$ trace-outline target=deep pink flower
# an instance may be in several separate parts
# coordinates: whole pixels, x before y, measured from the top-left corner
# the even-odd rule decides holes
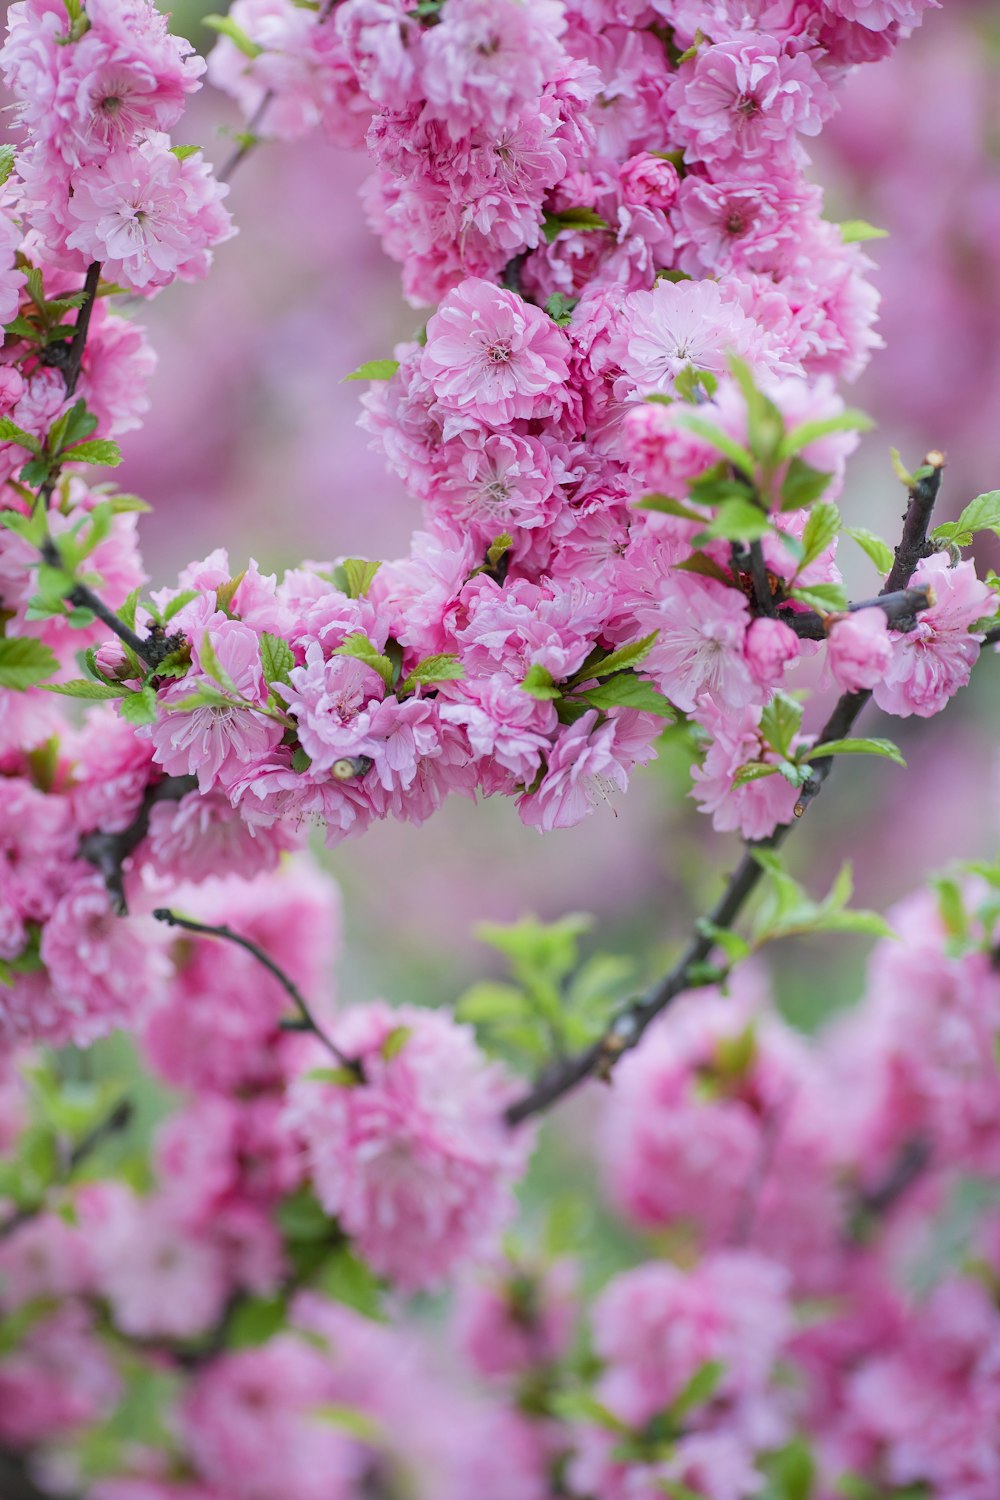
[[[881,678],[874,684],[874,700],[883,711],[901,716],[930,717],[940,712],[953,694],[968,683],[983,637],[970,629],[980,619],[993,613],[994,597],[989,587],[977,578],[974,561],[967,560],[950,567],[947,553],[938,553],[921,561],[911,579],[912,585],[930,585],[936,597],[933,606],[920,613],[915,631],[904,634],[892,632],[893,656]]]
[[[892,660],[893,648],[884,611],[875,605],[849,614],[836,620],[827,633],[827,657],[833,677],[841,689],[848,692],[875,687],[884,678]]]
[[[567,381],[569,348],[565,335],[540,309],[480,278],[466,281],[446,298],[429,322],[420,366],[441,405],[499,427],[519,418],[550,415],[559,407],[561,387]]]

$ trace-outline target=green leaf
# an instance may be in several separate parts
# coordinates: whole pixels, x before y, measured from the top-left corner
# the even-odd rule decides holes
[[[226,1326],[225,1343],[228,1349],[258,1348],[280,1332],[285,1325],[288,1310],[282,1297],[261,1297],[245,1296],[238,1300]]]
[[[242,54],[252,60],[260,56],[264,49],[254,42],[244,30],[229,16],[211,14],[202,17],[202,23],[211,29],[229,38]]]
[[[379,1318],[381,1314],[381,1300],[379,1284],[372,1271],[345,1246],[340,1246],[329,1256],[316,1280],[317,1287],[334,1300],[351,1307],[369,1318]]]
[[[465,991],[456,1004],[455,1013],[457,1019],[475,1025],[489,1025],[512,1020],[523,1020],[528,1003],[523,991],[512,985],[491,981],[480,981]]]
[[[856,409],[847,408],[841,413],[829,418],[811,420],[789,431],[781,443],[778,456],[780,460],[788,459],[819,439],[836,432],[846,431],[861,432],[872,429],[874,423],[866,414]]]
[[[120,716],[127,722],[134,725],[145,725],[155,723],[157,716],[157,697],[152,687],[145,686],[137,692],[130,693],[123,697],[119,709]]]
[[[401,1025],[393,1028],[384,1038],[379,1050],[384,1060],[390,1061],[400,1053],[412,1034],[412,1027]]]
[[[568,298],[564,294],[557,292],[549,296],[544,305],[544,309],[556,324],[562,328],[570,325],[573,311],[577,304],[579,298]]]
[[[830,545],[839,533],[840,527],[840,514],[836,505],[830,502],[819,502],[813,506],[806,523],[802,537],[803,555],[799,566],[800,571],[818,558]]]
[[[708,518],[702,513],[693,509],[670,497],[659,493],[651,493],[643,497],[634,504],[636,509],[671,515],[686,520],[704,524]]]
[[[561,695],[561,689],[555,685],[551,674],[548,669],[537,663],[533,662],[521,684],[522,689],[531,696],[542,701],[558,699]]]
[[[889,231],[875,226],[862,219],[853,219],[839,223],[842,239],[845,244],[857,243],[889,237]]]
[[[85,462],[110,467],[118,467],[122,461],[121,449],[117,443],[109,440],[99,439],[81,443],[65,452],[65,459],[75,462]]]
[[[843,527],[844,531],[866,554],[883,577],[888,575],[894,563],[894,554],[892,549],[881,537],[867,529],[858,527]]]
[[[94,700],[116,699],[125,695],[128,690],[123,687],[114,687],[104,682],[92,681],[85,679],[77,679],[69,682],[45,685],[45,690],[63,695],[81,699]]]
[[[708,527],[693,538],[694,545],[702,545],[709,541],[719,539],[748,542],[758,540],[772,529],[768,516],[759,506],[748,500],[736,498],[725,502],[719,508],[715,518]]]
[[[58,661],[51,649],[38,639],[26,638],[0,638],[0,687],[16,691],[23,691],[51,676],[59,667]]]
[[[830,473],[814,469],[798,456],[793,456],[789,462],[781,488],[780,497],[782,511],[805,509],[811,505],[826,491],[832,477]]]
[[[721,429],[692,412],[685,411],[678,414],[676,419],[679,425],[701,437],[726,456],[735,467],[749,478],[753,477],[755,465],[751,454]]]
[[[804,1439],[797,1437],[783,1448],[767,1456],[763,1463],[769,1482],[765,1500],[811,1500],[816,1476],[815,1464],[810,1450]]]
[[[754,761],[745,763],[739,767],[733,778],[732,785],[734,789],[749,783],[778,773],[779,768],[776,764],[767,762]]]
[[[888,759],[905,768],[906,762],[897,746],[890,740],[878,738],[846,738],[827,742],[812,747],[801,759],[806,762],[839,754],[864,754],[875,755]]]
[[[399,368],[399,362],[392,359],[376,359],[364,363],[343,378],[343,382],[359,381],[390,380]]]
[[[742,392],[747,408],[749,447],[754,456],[768,469],[772,466],[779,445],[785,434],[784,420],[779,409],[757,386],[749,365],[733,355],[728,362],[730,370]]]
[[[163,611],[163,624],[169,623],[186,605],[199,597],[199,590],[189,589],[179,593],[166,604]]]
[[[629,1427],[585,1389],[554,1391],[548,1399],[548,1407],[552,1414],[563,1421],[597,1426],[620,1435],[629,1434]]]
[[[464,668],[458,656],[447,654],[437,654],[424,659],[416,665],[397,689],[398,696],[402,696],[414,690],[415,686],[433,684],[438,682],[463,679],[465,675]]]
[[[546,242],[551,244],[561,232],[568,229],[578,231],[605,230],[609,228],[607,221],[590,208],[581,206],[569,208],[558,213],[546,213],[543,218],[542,231]]]
[[[295,664],[294,654],[288,643],[282,638],[265,631],[260,638],[260,651],[264,678],[267,683],[282,682],[289,683],[289,674]]]
[[[359,558],[345,558],[334,570],[334,580],[337,586],[351,598],[358,598],[365,595],[382,565],[380,561],[371,561]]]
[[[388,656],[382,655],[363,633],[357,632],[348,636],[342,644],[336,648],[333,654],[348,656],[361,662],[381,676],[387,688],[391,689],[393,680],[393,665]]]
[[[932,533],[934,539],[960,546],[968,545],[977,531],[989,531],[1000,536],[1000,489],[978,495],[962,512],[957,521],[938,526]]]
[[[20,427],[7,417],[0,417],[0,441],[8,441],[13,442],[37,456],[41,453],[41,445],[38,439]]]
[[[767,744],[780,756],[787,757],[791,754],[792,742],[801,725],[803,714],[802,705],[785,693],[778,690],[762,711],[760,729]]]
[[[220,708],[233,708],[233,700],[225,694],[203,682],[184,698],[171,701],[166,709],[171,713],[180,713],[193,712],[207,707]]]
[[[789,597],[822,613],[846,611],[849,602],[846,589],[840,584],[825,583],[806,586],[798,585],[790,590]]]
[[[234,598],[246,575],[246,568],[232,576],[216,588],[215,592],[216,608],[227,613],[231,611]]]
[[[716,394],[718,387],[718,379],[712,371],[700,369],[689,362],[674,376],[674,389],[678,396],[688,404],[696,405],[706,396],[710,398]],[[659,276],[665,276],[672,281],[683,279],[692,279],[681,273],[661,272]]]
[[[674,568],[678,571],[689,571],[698,575],[715,579],[728,587],[734,587],[734,581],[727,571],[713,558],[701,551],[695,551],[685,561],[675,564]]]
[[[354,1088],[360,1084],[361,1080],[358,1073],[350,1067],[342,1066],[317,1067],[308,1071],[303,1076],[305,1080],[325,1083],[340,1087]]]
[[[334,1427],[345,1432],[357,1440],[370,1445],[378,1444],[384,1440],[384,1432],[380,1424],[369,1415],[353,1407],[337,1403],[324,1403],[312,1409],[313,1417],[323,1423]]]
[[[620,673],[608,681],[578,694],[579,698],[591,706],[603,710],[613,707],[626,707],[672,719],[676,718],[676,711],[668,699],[647,680],[628,673]]]
[[[510,534],[505,532],[494,538],[486,554],[486,566],[491,570],[495,570],[505,555],[513,546],[513,538]]]
[[[172,154],[176,156],[179,161],[183,161],[200,152],[202,148],[195,145],[174,145],[169,148]]]
[[[275,1211],[276,1221],[286,1239],[295,1242],[310,1242],[326,1239],[331,1233],[331,1220],[308,1187],[298,1189],[280,1202]]]
[[[207,630],[203,632],[198,652],[198,660],[203,671],[213,680],[229,693],[239,696],[238,690],[234,681],[220,663],[211,640],[210,634]]]
[[[0,186],[6,183],[14,167],[15,159],[15,147],[10,144],[0,145]]]
[[[669,1406],[669,1416],[677,1426],[682,1425],[689,1414],[698,1407],[704,1405],[714,1397],[725,1372],[725,1367],[720,1361],[712,1360],[703,1364],[696,1370],[682,1390]]]
[[[647,658],[659,634],[657,629],[638,641],[627,644],[605,655],[600,655],[597,659],[589,658],[575,675],[573,681],[585,681],[595,678],[601,679],[623,671],[635,668]]]

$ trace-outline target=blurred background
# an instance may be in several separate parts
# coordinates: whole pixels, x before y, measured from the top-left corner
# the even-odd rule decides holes
[[[143,526],[145,560],[157,583],[216,546],[228,544],[234,572],[253,554],[266,570],[335,553],[387,558],[402,553],[419,514],[355,425],[362,386],[342,381],[361,361],[385,355],[422,320],[401,300],[397,272],[366,229],[357,192],[367,170],[363,157],[314,142],[258,149],[236,171],[230,202],[241,233],[218,254],[215,274],[204,284],[176,287],[143,312],[160,359],[145,427],[127,438],[121,482],[155,505]],[[815,177],[827,187],[829,218],[865,218],[890,233],[872,245],[886,344],[849,398],[878,420],[854,465],[842,507],[847,520],[896,538],[903,498],[887,457],[894,445],[912,467],[934,446],[949,455],[944,504],[949,515],[1000,480],[1000,21],[994,0],[948,0],[888,62],[855,75],[816,155]],[[632,791],[576,829],[543,837],[521,826],[510,803],[479,807],[455,799],[423,829],[383,823],[325,858],[344,890],[346,948],[339,987],[342,997],[450,1002],[472,979],[495,970],[499,958],[472,936],[476,921],[590,911],[603,946],[633,957],[636,976],[655,971],[736,856],[736,843],[714,834],[689,801],[686,754],[668,739],[659,763],[636,776]],[[1000,804],[996,749],[1000,661],[984,665],[947,714],[932,722],[866,720],[866,731],[899,739],[911,765],[906,774],[881,761],[843,766],[789,849],[791,865],[816,895],[825,891],[842,859],[857,855],[857,903],[884,906],[914,887],[929,868],[994,851]],[[863,939],[781,945],[775,957],[779,995],[790,1016],[805,1026],[858,993],[866,949]],[[187,111],[185,136],[220,163],[232,149],[224,131],[240,126],[228,100],[206,87]],[[841,561],[854,595],[876,590],[871,564],[845,539]],[[206,52],[213,41],[196,2],[176,6],[173,26]]]

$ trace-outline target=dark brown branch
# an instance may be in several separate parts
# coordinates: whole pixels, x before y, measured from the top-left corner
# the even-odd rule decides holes
[[[682,954],[666,976],[619,1012],[602,1038],[574,1057],[553,1063],[523,1097],[508,1108],[505,1119],[512,1127],[550,1107],[589,1077],[607,1077],[622,1053],[636,1046],[647,1028],[683,991],[711,982],[714,976],[705,970],[716,944],[715,930],[730,928],[763,876],[763,869],[754,856],[756,850],[777,848],[795,826],[795,822],[778,827],[769,839],[747,844],[741,861],[708,918],[698,922]],[[927,551],[927,533],[933,504],[939,490],[943,458],[935,452],[926,459],[931,472],[914,486],[904,522],[903,535],[882,596],[905,589],[916,566]],[[842,695],[820,733],[819,744],[847,737],[871,695],[868,690]],[[820,791],[833,766],[832,756],[813,762],[811,779],[803,788],[795,810],[797,818]]]
[[[983,646],[1000,644],[1000,626],[993,626],[984,633],[982,644]]]
[[[283,987],[298,1011],[307,1030],[317,1037],[342,1067],[349,1069],[359,1080],[363,1080],[363,1072],[359,1061],[348,1057],[322,1030],[312,1013],[310,1006],[295,983],[259,945],[225,925],[212,925],[185,918],[168,909],[161,908],[153,911],[153,917],[171,927],[176,927],[201,935],[216,937],[232,942],[252,955]]]
[[[113,834],[98,830],[83,836],[78,851],[80,856],[96,866],[103,876],[116,914],[125,916],[127,908],[124,892],[123,869],[124,862],[147,835],[152,807],[161,802],[178,801],[198,786],[194,776],[171,776],[147,787],[139,810],[132,822],[124,829]]]
[[[930,1164],[932,1153],[929,1145],[924,1139],[916,1138],[904,1144],[882,1182],[859,1195],[857,1202],[857,1215],[866,1220],[884,1216],[898,1203],[915,1181],[919,1179]]]
[[[905,631],[913,629],[916,623],[916,615],[933,604],[933,590],[925,586],[917,586],[868,599],[851,602],[847,607],[848,612],[857,612],[870,607],[879,607],[886,613],[888,623],[895,629]],[[791,628],[800,639],[825,640],[828,627],[839,615],[824,616],[814,611],[788,612],[779,611],[777,617]]]
[[[750,542],[748,550],[750,575],[754,593],[754,600],[758,614],[767,617],[774,617],[777,612],[774,596],[760,539]]]
[[[72,397],[75,392],[82,368],[82,361],[91,318],[98,291],[101,271],[101,263],[95,261],[87,269],[84,286],[84,299],[80,306],[72,339],[70,343],[64,369],[64,377],[67,397]]]
[[[40,1489],[31,1478],[25,1458],[0,1447],[0,1497],[4,1500],[52,1500],[52,1492]],[[71,1500],[71,1497],[63,1495],[61,1500]]]

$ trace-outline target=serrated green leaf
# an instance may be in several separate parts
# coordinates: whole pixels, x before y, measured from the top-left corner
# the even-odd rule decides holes
[[[778,765],[767,762],[752,761],[745,763],[738,768],[733,778],[732,785],[733,789],[778,773]]]
[[[377,359],[364,363],[343,378],[343,382],[362,381],[390,380],[399,368],[399,362],[392,359]]]
[[[686,520],[703,524],[708,519],[702,512],[696,511],[671,497],[658,493],[649,493],[634,503],[636,509],[671,515]]]
[[[614,707],[625,707],[674,719],[677,713],[668,699],[647,680],[627,672],[621,673],[596,687],[582,691],[576,696],[592,707],[604,710]]]
[[[716,516],[706,528],[692,539],[697,547],[713,540],[724,540],[749,542],[758,540],[769,533],[772,528],[767,513],[751,501],[735,497],[719,506]]]
[[[856,527],[843,527],[843,531],[863,550],[883,577],[888,575],[894,563],[894,554],[892,548],[878,535],[864,528]]]
[[[659,635],[659,630],[655,630],[639,640],[620,647],[605,655],[600,656],[595,660],[589,657],[575,677],[574,681],[587,680],[594,678],[602,679],[624,671],[633,669],[642,663],[648,656]]]
[[[202,670],[214,681],[228,693],[240,696],[236,684],[220,662],[214,649],[209,631],[203,632],[198,651],[198,660]]]
[[[352,598],[364,597],[382,565],[381,561],[371,561],[360,558],[345,558],[335,569],[338,585],[342,587],[342,591]],[[342,574],[343,584],[339,583]]]
[[[294,654],[288,643],[282,638],[265,631],[260,638],[260,651],[264,678],[267,683],[281,682],[289,683],[289,674],[295,664]]]
[[[728,587],[734,587],[734,581],[722,566],[713,558],[701,551],[695,551],[687,559],[674,565],[675,570],[691,572],[697,575],[712,578]]]
[[[15,147],[10,144],[2,144],[0,148],[0,186],[6,183],[14,167],[15,159]]]
[[[122,463],[121,447],[115,442],[102,439],[84,442],[66,451],[63,456],[69,461],[90,463],[107,467],[117,467]]]
[[[989,531],[1000,536],[1000,490],[995,490],[978,496],[965,507],[957,521],[938,526],[932,533],[933,539],[960,546],[968,546],[976,532]]]
[[[609,227],[607,221],[589,207],[569,207],[557,213],[545,213],[541,230],[546,241],[550,245],[563,230],[584,231],[605,230]]]
[[[856,409],[847,408],[841,413],[829,418],[811,420],[798,426],[787,433],[781,444],[778,455],[780,460],[789,459],[817,440],[833,433],[844,431],[862,432],[870,430],[874,425],[873,421],[864,413]]]
[[[781,511],[805,509],[812,505],[828,488],[832,477],[830,473],[818,470],[809,465],[798,456],[793,456],[788,464],[780,493]]]
[[[523,690],[531,696],[542,701],[558,699],[561,695],[561,689],[554,684],[552,676],[548,669],[537,663],[533,663],[529,668],[525,677],[520,685]]]
[[[762,711],[760,727],[765,740],[775,752],[784,757],[790,754],[793,740],[801,725],[803,713],[802,705],[783,692],[777,690]]]
[[[84,678],[63,683],[45,685],[45,690],[70,697],[91,700],[115,699],[124,696],[128,690],[123,687],[114,687],[104,682],[90,681]]]
[[[846,590],[841,584],[823,583],[824,584],[798,585],[790,590],[789,597],[822,613],[846,611],[849,602]]]
[[[163,609],[163,623],[168,623],[188,604],[199,597],[199,590],[189,589],[181,592],[169,601]]]
[[[888,759],[905,768],[906,762],[897,746],[891,740],[872,738],[846,738],[827,742],[812,747],[801,759],[806,762],[839,754],[866,754],[875,755]]]
[[[400,696],[404,696],[419,685],[430,685],[438,682],[464,679],[465,672],[459,657],[449,654],[437,654],[424,659],[417,664],[398,687],[396,692]]]
[[[0,441],[6,441],[13,442],[36,456],[41,453],[41,444],[37,438],[20,427],[7,417],[0,417]]]
[[[378,651],[369,639],[361,632],[350,634],[341,645],[335,649],[333,654],[347,656],[357,660],[378,673],[382,678],[387,688],[391,688],[393,680],[393,665],[390,659]]]
[[[196,145],[174,145],[169,148],[172,154],[176,156],[178,160],[184,161],[199,153],[202,148]]]
[[[30,638],[5,638],[0,638],[0,687],[15,691],[24,691],[51,676],[59,668],[59,662],[50,648],[41,641]]]
[[[820,502],[815,504],[809,514],[802,537],[803,554],[799,569],[803,569],[818,558],[830,545],[839,533],[840,527],[840,514],[836,505],[830,502]]]
[[[248,58],[252,60],[260,56],[263,50],[230,16],[210,14],[202,17],[202,24],[226,37]]]
[[[862,219],[854,219],[846,221],[842,221],[838,226],[841,232],[842,241],[846,244],[857,243],[881,239],[889,237],[889,231],[875,226]]]
[[[157,699],[154,691],[150,686],[145,686],[138,691],[129,693],[121,700],[119,711],[121,718],[127,722],[137,726],[155,723],[157,716]]]
[[[752,479],[755,465],[752,455],[720,428],[694,413],[686,410],[677,414],[677,423],[702,438],[723,454],[741,472]]]

